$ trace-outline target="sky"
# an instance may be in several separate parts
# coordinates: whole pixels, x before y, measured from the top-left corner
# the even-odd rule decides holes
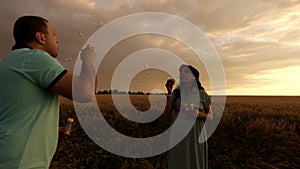
[[[222,63],[226,80],[226,95],[300,95],[300,61],[299,57],[300,51],[300,0],[176,0],[69,0],[29,0],[25,1],[17,0],[3,0],[0,9],[0,60],[4,57],[14,43],[12,36],[12,28],[15,20],[20,16],[29,14],[42,16],[50,21],[56,31],[60,47],[58,60],[68,69],[72,71],[80,50],[89,38],[100,28],[123,16],[144,12],[160,12],[178,16],[185,19],[200,29],[213,45]],[[174,53],[188,63],[199,69],[201,73],[201,82],[210,95],[214,92],[211,86],[211,79],[205,66],[201,62],[195,60],[194,53],[188,50],[181,50],[187,48],[183,44],[173,39],[156,35],[144,35],[129,37],[116,44],[107,54],[102,61],[98,69],[98,90],[109,89],[116,69],[122,61],[133,53],[148,48],[159,48]],[[145,69],[134,76],[130,82],[130,90],[142,90],[146,92],[152,91],[157,89],[163,91],[165,80],[171,77],[170,72],[147,68],[146,62]],[[165,60],[158,60],[157,62],[170,63]]]

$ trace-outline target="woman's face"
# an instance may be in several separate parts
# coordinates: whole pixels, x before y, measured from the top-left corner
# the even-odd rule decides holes
[[[183,83],[192,83],[193,80],[195,80],[195,78],[193,74],[189,68],[188,67],[184,67],[182,68],[181,68],[179,72],[180,74],[180,82]]]

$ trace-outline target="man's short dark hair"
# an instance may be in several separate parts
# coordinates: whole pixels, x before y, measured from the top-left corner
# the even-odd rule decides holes
[[[38,32],[47,33],[47,24],[45,23],[49,21],[39,16],[23,16],[19,18],[18,18],[14,25],[13,32],[13,34],[15,41],[16,44],[22,44],[22,45],[33,41],[36,40],[35,34]]]

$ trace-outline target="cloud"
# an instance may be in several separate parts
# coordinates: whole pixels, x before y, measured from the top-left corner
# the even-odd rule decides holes
[[[246,90],[250,86],[254,88],[257,85],[261,86],[263,81],[266,84],[272,81],[265,80],[257,81],[252,78],[261,75],[269,71],[285,68],[291,66],[299,66],[300,40],[300,2],[297,0],[288,0],[284,1],[278,0],[200,0],[190,0],[186,1],[178,0],[159,0],[155,1],[151,0],[106,0],[102,1],[98,0],[51,0],[47,1],[33,0],[22,1],[20,0],[5,0],[0,7],[1,12],[0,17],[1,35],[0,44],[0,59],[7,53],[13,44],[12,33],[12,27],[14,22],[19,16],[27,14],[40,15],[50,20],[56,30],[59,40],[60,48],[59,59],[65,66],[71,70],[82,46],[91,35],[102,26],[122,16],[139,12],[164,12],[176,15],[186,19],[198,27],[205,33],[215,46],[222,60],[226,73],[229,89],[241,88]],[[111,51],[112,58],[117,61],[125,57],[132,52],[143,47],[160,47],[178,54],[189,55],[188,48],[178,42],[163,38],[134,38],[126,43],[121,43],[122,47],[116,47],[117,51]],[[206,74],[203,79],[208,86],[209,84]],[[198,64],[199,69],[204,72],[203,65]],[[110,61],[105,64],[115,64],[115,62]],[[194,62],[189,57],[188,62]]]
[[[236,88],[242,88],[245,90],[250,87],[260,86],[264,83],[266,85],[277,82],[287,85],[282,81],[278,81],[274,79],[255,81],[253,77],[258,76],[262,77],[263,74],[272,70],[283,69],[287,67],[300,65],[300,61],[298,57],[300,50],[299,46],[300,42],[299,36],[300,18],[299,19],[300,4],[293,2],[293,5],[287,3],[271,2],[265,1],[261,3],[257,3],[260,7],[265,9],[246,17],[245,23],[239,26],[229,26],[225,29],[209,31],[208,36],[214,43],[222,58],[228,80],[228,88],[232,91]]]
[[[2,58],[4,54],[8,52],[13,43],[12,34],[12,29],[14,22],[19,16],[26,15],[38,15],[43,17],[49,20],[51,24],[53,24],[55,28],[61,43],[61,55],[73,56],[75,55],[74,51],[78,52],[86,39],[85,37],[79,37],[75,34],[79,32],[85,35],[92,34],[96,29],[100,27],[99,22],[97,18],[93,16],[92,11],[94,7],[94,3],[89,0],[52,0],[48,1],[30,0],[26,1],[14,0],[10,0],[3,3],[6,5],[1,5],[0,10],[2,11],[0,15],[2,29],[0,34],[2,38],[0,39],[0,43],[5,45],[1,45],[0,52]],[[65,51],[65,45],[67,49]]]
[[[290,66],[292,67],[281,68],[263,71],[257,74],[248,74],[247,81],[241,81],[239,84],[242,86],[239,88],[231,88],[230,87],[229,92],[234,93],[250,94],[250,95],[254,93],[262,95],[270,95],[274,94],[281,95],[299,95],[300,91],[299,87],[300,83],[300,81],[295,81],[295,76],[296,78],[299,74],[300,70],[300,66]],[[249,82],[247,83],[244,82]]]

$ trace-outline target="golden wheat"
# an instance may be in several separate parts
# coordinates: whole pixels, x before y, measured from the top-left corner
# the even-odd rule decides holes
[[[209,147],[209,168],[300,168],[300,97],[287,97],[237,96],[235,97],[227,97],[225,109],[220,122],[216,130],[208,141]],[[167,169],[167,152],[153,157],[137,159],[121,157],[113,154],[100,147],[89,138],[79,124],[72,102],[64,98],[61,98],[61,107],[60,125],[64,127],[67,117],[71,117],[75,119],[72,129],[71,136],[67,138],[60,139],[57,150],[51,165],[50,169],[65,168],[63,169],[84,168],[104,168],[129,169],[152,168]],[[98,107],[109,124],[119,132],[134,137],[146,137],[158,134],[166,129],[171,124],[166,120],[157,120],[148,124],[144,124],[132,122],[120,115],[114,104],[110,95],[97,95]],[[144,111],[151,107],[148,96],[130,96],[131,103],[137,110]]]

